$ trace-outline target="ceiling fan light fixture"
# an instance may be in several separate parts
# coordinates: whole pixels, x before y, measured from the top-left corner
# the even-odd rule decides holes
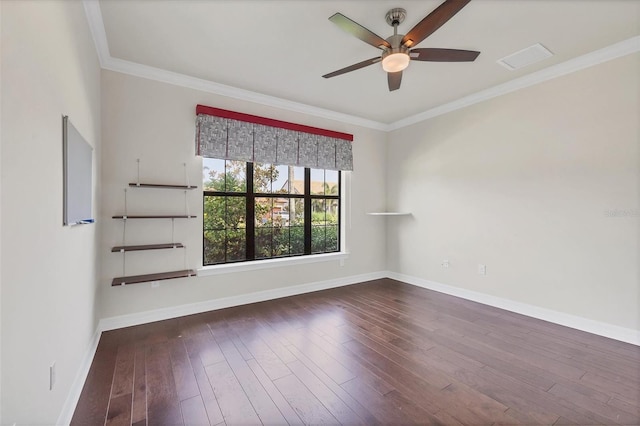
[[[402,71],[408,67],[410,60],[409,55],[405,52],[397,52],[385,56],[382,61],[382,66],[385,72],[397,72]]]

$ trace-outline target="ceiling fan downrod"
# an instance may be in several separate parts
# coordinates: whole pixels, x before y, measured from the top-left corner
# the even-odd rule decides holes
[[[403,34],[398,34],[397,29],[398,25],[403,22],[406,16],[406,10],[401,8],[395,8],[388,11],[385,16],[387,23],[394,28],[394,34],[386,39],[391,47],[386,47],[384,52],[382,55],[383,69],[388,72],[393,72],[400,71],[406,67],[409,61],[408,56],[408,48],[402,45]],[[390,56],[400,54],[399,56],[393,56],[393,60]]]

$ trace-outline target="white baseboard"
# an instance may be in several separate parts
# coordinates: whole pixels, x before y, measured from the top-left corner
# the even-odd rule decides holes
[[[92,337],[89,345],[83,357],[80,367],[77,372],[60,414],[56,423],[59,426],[65,426],[70,424],[73,415],[78,402],[96,352],[101,333],[98,329],[97,329]]]
[[[359,283],[375,279],[386,278],[386,272],[382,271],[372,273],[357,275],[287,287],[216,299],[137,313],[101,319],[98,326],[99,331],[104,331],[137,325],[215,310],[286,297],[301,294]]]
[[[499,308],[524,315],[598,335],[640,346],[640,330],[635,330],[593,320],[532,305],[469,290],[440,283],[394,272],[387,272],[387,277],[413,285]]]

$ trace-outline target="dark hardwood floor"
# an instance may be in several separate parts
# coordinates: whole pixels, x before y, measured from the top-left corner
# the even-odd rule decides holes
[[[340,288],[122,329],[103,333],[73,420],[72,425],[103,425],[334,424],[560,424],[640,424],[640,347],[612,340],[386,279]]]

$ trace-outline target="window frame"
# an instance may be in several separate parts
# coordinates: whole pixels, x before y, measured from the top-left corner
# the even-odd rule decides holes
[[[318,261],[337,259],[343,260],[348,256],[343,250],[343,222],[342,171],[338,170],[337,195],[311,193],[311,172],[312,168],[304,167],[304,194],[295,194],[290,187],[289,193],[269,193],[255,192],[254,183],[254,162],[244,162],[246,166],[245,176],[246,180],[246,192],[215,191],[203,189],[203,210],[207,197],[215,196],[244,198],[245,202],[246,225],[245,232],[245,259],[227,261],[226,250],[225,251],[225,262],[205,264],[205,230],[204,213],[202,221],[202,270],[210,271],[214,269],[224,270],[229,268],[238,269],[252,269],[250,266],[260,264],[263,268],[275,261],[279,264],[286,262],[290,264],[292,259],[300,260],[302,258],[318,258],[294,263],[312,263]],[[256,258],[256,228],[255,219],[255,202],[257,198],[277,198],[300,199],[304,200],[304,253],[299,253],[276,256]],[[334,200],[338,202],[336,232],[337,240],[336,249],[331,251],[313,252],[312,247],[312,235],[313,229],[312,216],[313,200]],[[312,169],[326,172],[327,169]]]

